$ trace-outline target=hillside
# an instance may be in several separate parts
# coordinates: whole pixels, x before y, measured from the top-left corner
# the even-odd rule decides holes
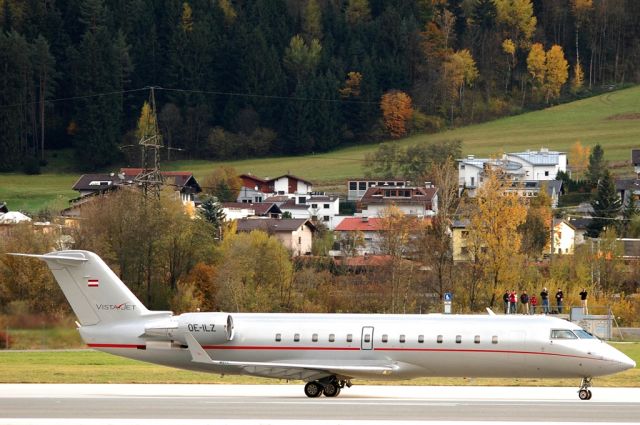
[[[446,139],[462,139],[464,153],[482,156],[495,154],[505,150],[523,150],[544,147],[557,150],[567,150],[577,140],[587,147],[599,143],[604,147],[606,160],[617,163],[628,162],[630,158],[630,149],[638,147],[640,138],[640,86],[638,86],[542,110],[434,134],[414,136],[392,142],[404,146],[424,142]],[[288,172],[310,180],[322,187],[336,187],[342,189],[345,178],[362,176],[362,161],[366,153],[374,151],[378,145],[367,145],[336,150],[330,153],[295,157],[264,158],[229,162],[183,161],[162,164],[164,169],[193,171],[198,179],[211,172],[213,168],[222,164],[234,167],[240,173],[250,172],[259,176],[274,176]],[[65,204],[59,200],[74,198],[75,192],[69,190],[79,175],[70,173],[55,173],[45,168],[40,176],[27,176],[16,174],[0,174],[0,200],[5,200],[11,209],[22,209],[33,212],[45,207],[48,203],[55,202],[57,206]],[[61,168],[58,162],[54,167]],[[620,173],[627,172],[620,168]]]

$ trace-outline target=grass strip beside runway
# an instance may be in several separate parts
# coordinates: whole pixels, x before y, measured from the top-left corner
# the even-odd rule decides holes
[[[270,384],[287,383],[285,381],[239,376],[226,376],[186,371],[141,362],[118,357],[108,354],[90,350],[80,351],[0,351],[0,383],[172,383],[227,384]],[[517,386],[577,386],[576,379],[500,379],[486,378],[478,379],[456,378],[422,378],[410,381],[392,381],[387,383],[395,385],[484,385]],[[596,385],[600,387],[640,387],[640,367],[616,375],[596,378]],[[640,364],[640,343],[620,343],[612,344]],[[370,381],[357,381],[358,384],[375,383]]]

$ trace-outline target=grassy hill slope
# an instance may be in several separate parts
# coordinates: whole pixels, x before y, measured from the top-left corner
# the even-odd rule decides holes
[[[464,153],[479,156],[489,156],[505,151],[514,151],[547,147],[551,149],[567,151],[577,139],[585,146],[593,146],[598,142],[604,147],[606,160],[618,162],[629,161],[631,149],[640,147],[640,86],[638,86],[538,111],[430,135],[417,135],[393,142],[403,146],[434,140],[453,139],[462,139]],[[241,173],[251,172],[256,175],[274,177],[288,172],[313,181],[318,186],[343,188],[345,179],[363,175],[362,162],[365,154],[376,150],[377,144],[341,149],[330,153],[295,157],[263,158],[223,163],[234,167]],[[11,209],[35,211],[48,205],[53,209],[76,195],[70,188],[80,174],[70,173],[54,174],[45,168],[40,176],[26,176],[14,174],[0,174],[0,199],[8,202]],[[179,161],[163,164],[164,169],[193,171],[197,178],[202,178],[222,163],[206,161]]]

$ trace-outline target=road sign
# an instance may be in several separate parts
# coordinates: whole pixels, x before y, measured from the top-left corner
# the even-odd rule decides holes
[[[452,293],[448,292],[447,292],[445,293],[444,294],[444,301],[452,301],[453,296]]]

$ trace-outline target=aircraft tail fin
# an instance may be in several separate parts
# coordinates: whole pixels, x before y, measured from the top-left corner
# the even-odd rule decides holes
[[[88,251],[74,250],[66,250],[41,255],[23,254],[11,254],[14,255],[37,258],[45,261],[58,283],[82,326],[94,325],[100,323],[114,322],[134,319],[149,313],[146,308],[97,254]]]

